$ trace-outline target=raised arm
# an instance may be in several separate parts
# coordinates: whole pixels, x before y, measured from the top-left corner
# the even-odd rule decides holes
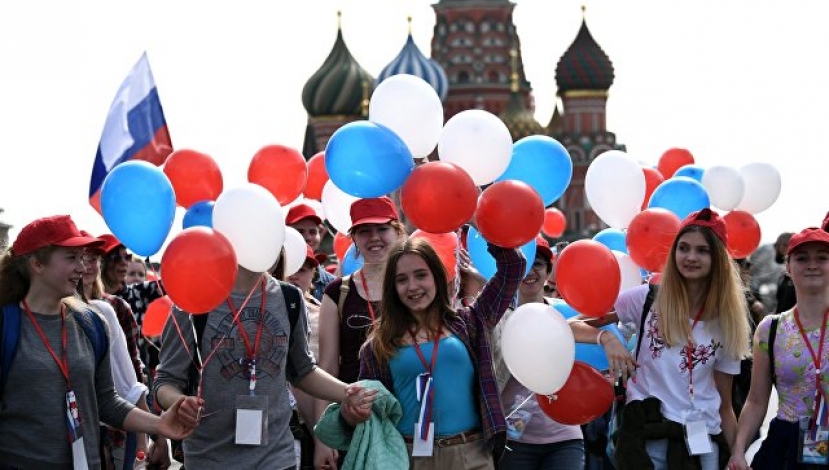
[[[527,261],[519,249],[510,249],[488,244],[488,251],[495,258],[497,270],[495,274],[487,283],[479,296],[471,308],[473,315],[485,321],[489,329],[493,329],[508,308],[513,300],[519,285],[524,276]]]

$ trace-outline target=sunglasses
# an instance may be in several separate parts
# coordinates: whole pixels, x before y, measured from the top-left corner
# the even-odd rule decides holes
[[[130,261],[132,257],[133,256],[129,253],[119,254],[121,253],[113,253],[106,255],[106,259],[111,262]]]

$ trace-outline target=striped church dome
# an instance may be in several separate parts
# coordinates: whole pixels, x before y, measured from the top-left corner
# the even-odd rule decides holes
[[[555,77],[560,94],[571,90],[600,90],[605,91],[610,88],[614,80],[614,69],[611,61],[592,36],[584,20],[574,41],[561,58],[557,64]]]
[[[377,79],[377,85],[390,76],[401,74],[407,74],[416,76],[424,80],[434,88],[441,101],[444,101],[448,92],[448,79],[442,67],[436,62],[426,57],[420,50],[414,42],[410,31],[406,42],[403,48],[393,61],[382,70]]]
[[[344,41],[341,28],[338,28],[337,36],[334,46],[323,64],[310,78],[306,83],[302,92],[302,102],[310,116],[360,115],[364,92],[364,83],[373,84],[374,79],[354,58],[348,49]]]

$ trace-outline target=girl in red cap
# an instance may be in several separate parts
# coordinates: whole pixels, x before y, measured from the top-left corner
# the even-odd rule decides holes
[[[615,310],[622,323],[642,326],[636,360],[640,365],[634,379],[627,380],[627,402],[624,412],[615,456],[619,470],[648,468],[661,469],[676,468],[713,470],[725,467],[736,435],[736,420],[731,401],[732,377],[740,371],[740,360],[748,354],[750,333],[739,274],[726,249],[727,236],[725,224],[720,217],[708,208],[688,216],[682,223],[662,272],[661,285],[649,309],[643,312],[650,289],[645,285],[623,292],[616,301]]]
[[[745,451],[751,437],[755,435],[767,412],[772,385],[776,388],[779,401],[777,413],[770,423],[768,434],[750,465],[754,470],[827,468],[829,464],[829,415],[827,411],[827,398],[829,394],[829,340],[826,336],[829,319],[829,233],[820,228],[808,228],[790,238],[787,253],[787,271],[793,281],[798,304],[781,314],[768,316],[761,321],[755,332],[751,389],[740,417],[739,428],[729,469],[747,470]]]
[[[102,336],[93,337],[90,329],[103,324],[85,304],[73,297],[84,272],[84,249],[101,245],[98,240],[81,234],[69,216],[56,216],[36,220],[23,228],[11,248],[0,258],[0,303],[3,315],[2,382],[0,390],[0,462],[11,468],[101,468],[98,445],[100,421],[135,432],[155,433],[179,439],[192,431],[177,418],[178,402],[172,411],[159,417],[135,408],[116,394],[113,385],[109,354],[94,354]],[[12,339],[17,347],[8,348]]]
[[[319,351],[318,366],[347,383],[356,382],[359,372],[359,350],[379,315],[379,305],[382,298],[383,280],[388,254],[397,241],[406,238],[405,229],[400,221],[395,205],[388,197],[361,199],[354,202],[350,210],[352,225],[348,232],[359,254],[363,259],[363,266],[353,274],[334,280],[326,287],[321,304],[319,320]],[[317,441],[315,461],[316,466],[336,464],[336,452]],[[327,403],[321,402],[317,404],[317,413],[321,415]]]

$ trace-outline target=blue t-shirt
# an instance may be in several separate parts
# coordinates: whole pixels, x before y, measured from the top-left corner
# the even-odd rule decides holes
[[[474,368],[467,350],[462,341],[455,335],[441,338],[433,379],[434,397],[433,422],[436,427],[434,436],[450,436],[458,433],[482,428],[474,391],[476,385]],[[416,378],[426,371],[413,345],[401,346],[389,362],[395,394],[403,409],[403,417],[396,427],[405,436],[412,436],[420,413],[420,403],[417,399],[416,386]],[[431,364],[434,343],[430,342],[419,344],[426,361]]]

